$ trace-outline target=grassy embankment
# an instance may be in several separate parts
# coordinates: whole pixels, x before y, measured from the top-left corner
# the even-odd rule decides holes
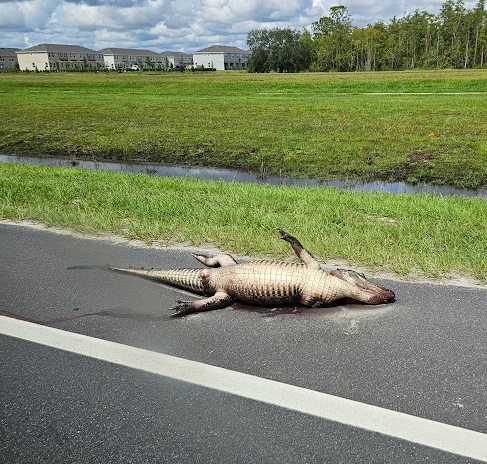
[[[2,124],[0,128],[0,151],[9,154],[71,156],[105,159],[146,160],[180,164],[227,167],[285,175],[310,177],[403,180],[411,182],[425,181],[473,188],[487,185],[487,71],[438,71],[418,72],[346,74],[252,75],[245,73],[131,73],[87,74],[69,73],[0,75],[0,92],[2,96]]]
[[[188,164],[227,166],[305,176],[427,180],[471,187],[487,185],[487,74],[479,71],[453,72],[436,73],[256,75],[226,73],[196,74],[38,74],[0,75],[3,117],[0,132],[0,149],[3,153],[33,155],[63,155],[102,158],[143,159]],[[66,169],[0,164],[0,217],[18,220],[28,218],[45,223],[87,232],[119,234],[131,238],[169,243],[212,244],[228,251],[254,256],[290,256],[289,248],[275,237],[275,227],[283,227],[295,234],[322,259],[344,259],[352,265],[363,265],[404,275],[418,271],[430,277],[456,272],[487,281],[487,213],[486,200],[337,191],[332,189],[282,187],[161,178]]]
[[[0,217],[16,220],[31,219],[47,224],[93,233],[114,233],[125,237],[168,244],[214,245],[226,251],[257,257],[273,256],[290,257],[292,253],[287,245],[278,239],[275,228],[282,227],[295,234],[323,261],[334,259],[346,260],[350,265],[361,265],[405,275],[418,272],[429,277],[445,276],[455,272],[485,282],[487,277],[487,209],[485,200],[427,195],[398,195],[383,193],[352,192],[319,187],[307,188],[238,183],[230,183],[183,178],[161,178],[144,175],[89,171],[76,168],[54,168],[0,163]]]

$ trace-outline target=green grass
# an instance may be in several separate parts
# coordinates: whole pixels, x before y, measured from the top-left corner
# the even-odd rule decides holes
[[[454,273],[475,278],[483,282],[487,281],[487,211],[485,199],[344,191],[320,187],[310,188],[210,181],[187,178],[164,178],[130,174],[90,171],[77,168],[38,167],[16,164],[0,164],[0,217],[15,220],[30,219],[54,226],[66,227],[82,232],[101,234],[117,234],[130,239],[138,238],[149,243],[156,241],[164,245],[174,244],[213,245],[225,251],[256,257],[291,257],[293,252],[278,238],[275,229],[281,227],[296,235],[323,262],[330,259],[346,260],[351,266],[360,265],[404,275],[419,274],[431,277],[444,277]]]
[[[37,156],[66,156],[103,159],[141,160],[188,165],[227,167],[302,177],[401,180],[415,183],[422,181],[474,188],[487,187],[487,72],[481,70],[457,71],[338,74],[258,75],[243,73],[104,73],[0,74],[0,92],[2,99],[2,124],[0,128],[0,149],[3,153]]]
[[[467,187],[487,187],[487,71],[431,71],[423,72],[344,74],[254,75],[243,73],[200,73],[0,74],[0,92],[2,99],[2,124],[0,128],[0,152],[34,156],[63,156],[102,159],[142,160],[189,165],[230,167],[292,176],[419,181]],[[89,233],[113,233],[132,239],[169,244],[212,245],[240,255],[290,257],[290,251],[274,232],[280,226],[299,237],[323,261],[334,259],[404,275],[419,274],[436,278],[456,273],[487,281],[487,211],[485,199],[340,191],[334,189],[285,187],[179,179],[0,163],[0,217],[15,220],[28,219]]]

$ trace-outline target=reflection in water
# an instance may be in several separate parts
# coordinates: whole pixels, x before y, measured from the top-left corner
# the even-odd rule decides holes
[[[379,181],[367,182],[340,180],[329,180],[321,181],[316,179],[273,176],[267,176],[263,178],[259,174],[223,169],[171,166],[156,164],[142,164],[73,160],[57,158],[23,157],[0,154],[0,162],[9,162],[38,165],[70,167],[81,167],[86,169],[149,174],[159,176],[186,177],[194,177],[203,179],[241,182],[264,183],[275,185],[320,186],[327,186],[341,189],[369,191],[383,191],[391,193],[433,193],[443,195],[456,195],[487,198],[487,190],[483,189],[476,190],[460,189],[448,186],[438,186],[427,184],[412,185],[401,182],[385,182]]]

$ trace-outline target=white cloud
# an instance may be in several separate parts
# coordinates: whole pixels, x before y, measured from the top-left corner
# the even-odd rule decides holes
[[[96,49],[107,47],[149,48],[156,51],[171,49],[189,52],[216,43],[246,47],[246,35],[249,30],[258,28],[287,27],[299,29],[310,26],[321,17],[327,15],[332,6],[342,4],[346,6],[354,24],[364,25],[380,20],[386,21],[417,9],[437,13],[445,0],[430,0],[421,4],[415,0],[395,0],[388,2],[378,2],[374,0],[344,0],[337,2],[333,0],[135,0],[28,0],[10,1],[0,0],[0,26],[2,30],[0,46],[24,48],[41,43],[64,43],[77,44]],[[475,6],[476,0],[464,3],[469,10]]]
[[[13,3],[8,3],[6,4],[0,4],[0,26],[4,32],[13,30],[14,31],[22,31],[26,29],[26,26],[23,12],[21,10],[19,4]]]
[[[42,29],[60,3],[55,0],[32,0],[34,1],[18,2],[17,4],[23,15],[26,28],[31,29]]]

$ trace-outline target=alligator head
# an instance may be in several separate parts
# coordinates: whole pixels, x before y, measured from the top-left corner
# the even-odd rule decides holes
[[[395,294],[390,290],[375,284],[366,279],[365,275],[352,270],[341,269],[337,269],[330,272],[330,274],[347,282],[356,286],[362,290],[370,294],[370,303],[375,304],[395,302]]]

